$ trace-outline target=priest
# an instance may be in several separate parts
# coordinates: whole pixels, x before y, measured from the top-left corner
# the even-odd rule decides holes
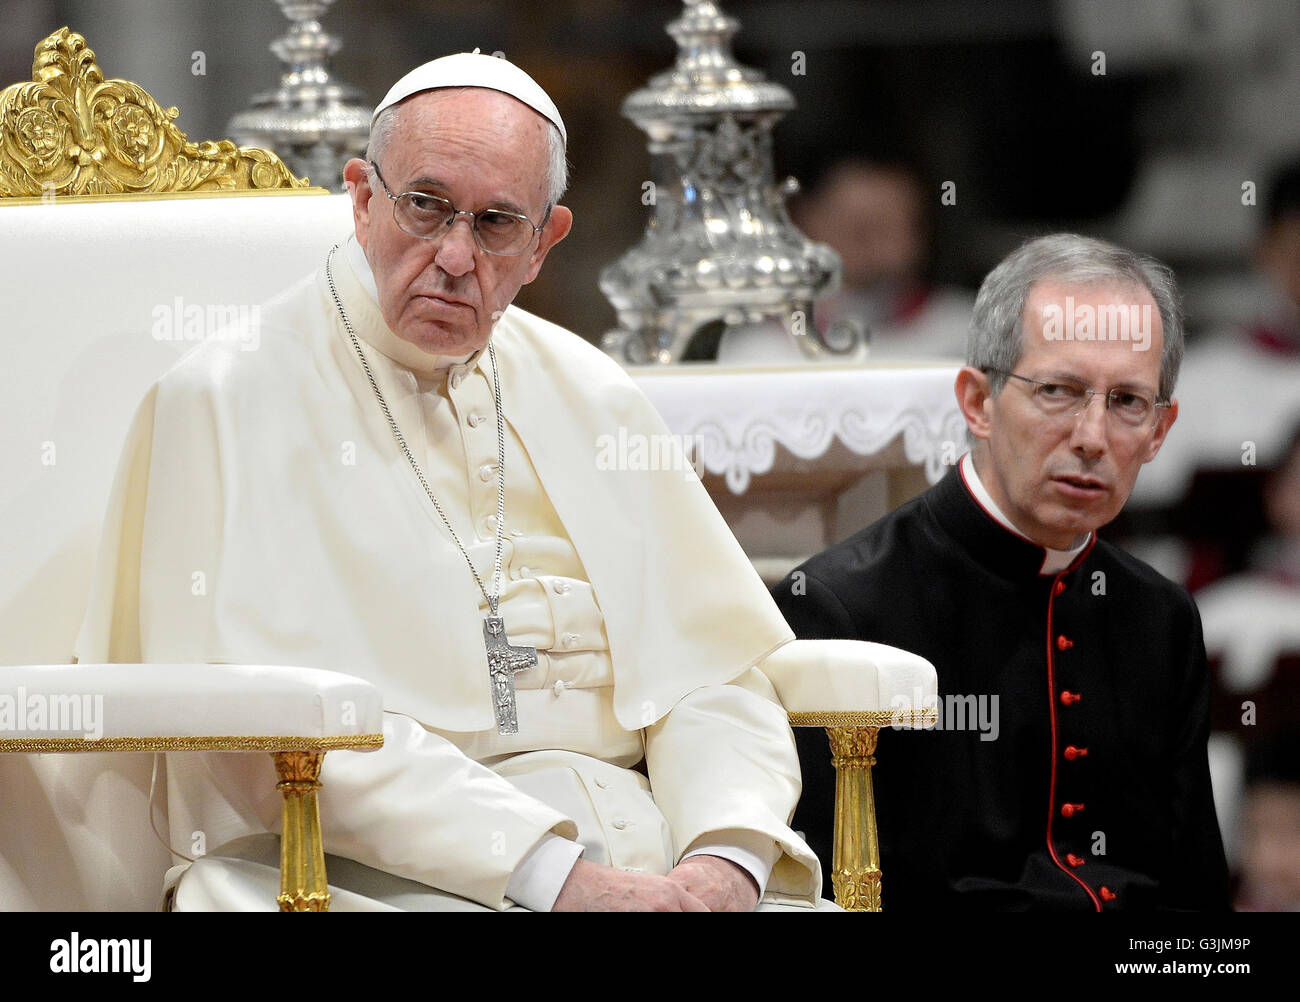
[[[376,109],[367,156],[345,165],[355,232],[321,252],[321,268],[261,309],[258,352],[237,351],[244,338],[218,338],[193,351],[152,387],[136,415],[115,483],[99,563],[77,650],[80,661],[280,663],[342,670],[378,684],[386,706],[383,750],[325,757],[321,808],[336,908],[596,910],[739,910],[815,906],[821,886],[817,860],[788,824],[801,788],[797,756],[785,713],[757,664],[792,635],[682,454],[674,470],[609,470],[595,459],[604,435],[667,438],[667,429],[619,366],[575,335],[510,305],[573,223],[564,205],[566,131],[557,107],[531,78],[504,59],[466,52],[429,62],[400,79]],[[169,755],[166,792],[172,833],[201,835],[206,855],[171,879],[176,908],[273,907],[279,806],[269,756]]]
[[[775,591],[780,607],[799,637],[866,639],[908,649],[932,661],[938,673],[939,721],[933,733],[884,732],[891,767],[876,774],[884,905],[891,911],[1222,909],[1227,903],[1226,869],[1207,768],[1209,679],[1199,617],[1191,596],[1143,563],[1097,536],[1127,500],[1142,465],[1154,459],[1179,412],[1172,396],[1184,345],[1174,276],[1156,261],[1097,240],[1060,233],[1025,243],[988,274],[976,298],[967,355],[955,385],[972,448],[940,483],[870,527],[800,566]],[[825,864],[830,862],[831,832],[823,817],[835,790],[824,745],[800,735],[806,790],[796,820]]]

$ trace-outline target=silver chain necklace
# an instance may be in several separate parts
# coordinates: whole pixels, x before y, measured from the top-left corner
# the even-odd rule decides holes
[[[326,263],[326,276],[332,297],[351,343],[397,443],[451,538],[464,558],[490,610],[484,622],[484,636],[498,732],[502,734],[518,733],[517,710],[513,674],[537,666],[536,648],[510,645],[502,618],[498,613],[500,590],[502,548],[505,521],[504,418],[495,350],[490,340],[487,347],[492,366],[494,407],[496,418],[498,467],[493,590],[489,593],[471,558],[451,524],[408,445],[385,399],[339,297],[332,274],[332,257],[338,249],[337,243],[330,250]]]

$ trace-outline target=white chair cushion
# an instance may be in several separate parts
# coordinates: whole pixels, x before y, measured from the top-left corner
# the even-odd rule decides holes
[[[797,640],[784,645],[762,662],[759,669],[771,680],[793,723],[806,725],[855,722],[905,725],[924,721],[926,713],[933,717],[937,694],[937,677],[934,667],[922,657],[882,644],[849,640]],[[799,718],[802,714],[828,716],[826,721]],[[833,715],[854,715],[857,719],[832,720]]]
[[[222,739],[207,746],[232,750],[271,750],[275,747],[307,747],[316,742],[333,747],[370,743],[382,732],[382,701],[379,691],[367,681],[336,672],[300,667],[254,665],[168,664],[120,665],[80,664],[0,667],[0,752],[11,742],[87,738],[93,743],[86,750],[103,750],[149,739],[178,739],[174,747],[183,748],[187,738]]]

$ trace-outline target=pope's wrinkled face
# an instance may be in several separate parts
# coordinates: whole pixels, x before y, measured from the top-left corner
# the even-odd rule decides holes
[[[356,234],[374,274],[382,313],[389,328],[399,337],[430,353],[458,356],[484,348],[495,323],[523,285],[535,279],[549,249],[567,234],[573,218],[565,207],[554,206],[544,228],[518,257],[487,254],[476,242],[469,217],[463,215],[436,241],[413,236],[397,226],[391,201],[378,178],[369,179],[364,160],[350,160],[344,172],[352,196]],[[482,88],[432,90],[403,101],[392,137],[375,158],[383,178],[395,196],[407,191],[425,192],[447,199],[459,210],[503,209],[527,216],[538,226],[546,216],[547,121],[528,106],[505,94]]]
[[[1116,404],[1108,411],[1103,393],[1119,390],[1129,402],[1137,395],[1156,402],[1158,395],[1163,332],[1158,310],[1147,289],[1122,282],[1080,286],[1045,280],[1032,286],[1022,317],[1023,345],[1014,373],[1053,386],[1046,390],[1010,377],[996,396],[989,395],[987,375],[967,366],[958,377],[958,397],[977,444],[973,450],[979,476],[1003,513],[1024,533],[1045,547],[1064,550],[1077,544],[1085,534],[1112,521],[1126,502],[1142,465],[1154,458],[1177,414],[1177,404],[1153,409],[1150,419],[1137,426],[1127,423]],[[1076,340],[1071,323],[1089,314],[1113,318],[1106,339]],[[1119,339],[1115,306],[1148,325],[1141,338]],[[1101,391],[1079,407],[1057,408],[1060,386]]]

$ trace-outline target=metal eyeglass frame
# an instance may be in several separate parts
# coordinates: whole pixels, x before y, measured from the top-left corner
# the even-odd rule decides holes
[[[434,241],[440,239],[450,231],[461,214],[470,217],[470,227],[477,245],[483,252],[494,256],[517,257],[527,253],[533,241],[549,220],[551,209],[549,205],[542,224],[534,225],[528,216],[504,209],[490,207],[479,212],[457,209],[451,200],[428,192],[406,191],[395,195],[387,184],[377,164],[371,159],[370,164],[379,179],[388,198],[393,202],[394,220],[403,231],[416,238]],[[411,232],[402,226],[397,214],[397,202],[406,197],[434,199],[446,203],[451,212],[442,230],[433,235],[427,236]],[[532,233],[520,250],[511,252],[493,250],[484,244],[482,235],[478,228],[479,215],[486,212],[500,213],[523,221],[532,229]]]
[[[1148,401],[1142,394],[1120,389],[1098,390],[1085,387],[1081,390],[1082,396],[1076,410],[1059,412],[1060,416],[1075,418],[1087,410],[1093,396],[1103,396],[1105,400],[1105,410],[1109,413],[1114,402],[1114,395],[1124,393],[1147,401],[1152,415],[1158,420],[1159,409],[1170,407],[1170,401],[1157,398]],[[982,371],[1020,380],[1038,387],[1051,386],[1059,386],[1072,389],[1071,384],[1062,381],[1040,380],[995,367],[986,367]],[[1151,417],[1144,417],[1139,424],[1131,424],[1120,417],[1120,421],[1135,429],[1141,429],[1154,422]]]

